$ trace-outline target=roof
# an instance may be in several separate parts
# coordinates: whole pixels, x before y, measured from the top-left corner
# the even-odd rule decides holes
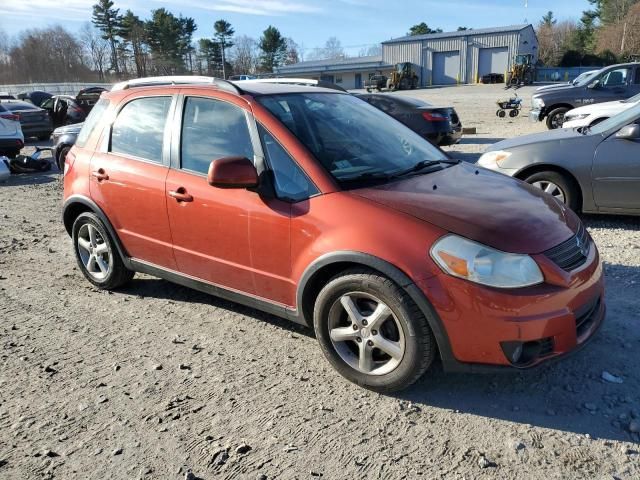
[[[242,91],[252,95],[271,95],[278,94],[301,93],[343,93],[337,90],[316,86],[292,84],[272,83],[266,83],[249,80],[235,82],[242,90]]]
[[[390,44],[402,42],[410,42],[426,40],[434,40],[448,38],[463,37],[473,35],[480,35],[504,33],[519,32],[532,25],[530,24],[520,24],[518,25],[514,25],[481,29],[473,29],[460,31],[446,32],[412,36],[410,35],[384,41],[382,44]]]
[[[306,71],[341,70],[351,70],[361,68],[390,68],[393,66],[383,63],[381,54],[376,56],[371,56],[353,57],[307,61],[289,65],[281,66],[276,69],[278,73],[290,73]]]

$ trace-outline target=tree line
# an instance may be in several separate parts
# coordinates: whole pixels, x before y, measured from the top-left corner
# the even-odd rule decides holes
[[[248,36],[236,36],[232,25],[224,19],[215,22],[209,36],[194,38],[198,27],[193,18],[176,15],[164,8],[152,10],[148,19],[143,19],[128,10],[122,13],[112,0],[100,0],[93,6],[91,22],[86,24],[75,35],[61,26],[26,30],[13,40],[0,30],[0,84],[75,81],[108,81],[152,75],[198,74],[225,77],[235,74],[271,73],[277,66],[296,63],[300,60],[300,48],[293,39],[284,37],[276,27],[268,26],[257,40]]]
[[[601,66],[638,59],[640,55],[640,0],[589,0],[592,8],[583,12],[579,21],[566,21],[558,22],[551,10],[543,17],[536,28],[539,44],[539,60],[542,65],[567,67],[578,66]]]

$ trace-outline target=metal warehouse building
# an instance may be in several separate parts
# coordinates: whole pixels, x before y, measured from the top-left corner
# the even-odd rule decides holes
[[[510,26],[403,37],[382,42],[382,56],[351,58],[302,62],[277,68],[276,73],[283,76],[319,79],[336,83],[347,89],[361,88],[364,81],[372,74],[378,72],[389,73],[397,63],[412,62],[420,79],[420,86],[456,84],[461,83],[476,83],[485,75],[491,73],[506,74],[516,54],[532,54],[536,62],[538,46],[536,35],[532,24]]]
[[[477,83],[483,75],[491,73],[504,73],[508,70],[516,54],[533,54],[535,62],[537,58],[537,37],[531,24],[492,28],[402,37],[382,42],[382,59],[384,63],[392,65],[403,62],[410,62],[416,64],[421,86],[463,83]]]

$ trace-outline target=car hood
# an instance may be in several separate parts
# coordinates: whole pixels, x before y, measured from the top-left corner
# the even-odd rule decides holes
[[[536,188],[512,178],[464,163],[432,173],[412,177],[384,185],[353,190],[351,193],[412,216],[454,233],[506,252],[534,254],[542,252],[570,238],[577,229],[578,223],[577,217],[553,198]]]
[[[83,125],[83,123],[77,123],[75,124],[67,125],[59,127],[54,130],[54,135],[73,134],[78,134],[80,131]]]
[[[551,88],[544,90],[539,91],[535,91],[532,96],[535,97],[542,97],[546,99],[556,97],[569,98],[573,98],[566,95],[571,95],[571,90],[582,90],[586,87],[578,87],[571,84],[564,84],[566,85],[561,85],[556,88]]]
[[[565,128],[567,129],[558,129],[516,137],[498,142],[492,145],[486,149],[487,152],[492,151],[505,150],[517,147],[534,144],[538,144],[542,142],[568,141],[584,139],[584,136],[576,129]]]

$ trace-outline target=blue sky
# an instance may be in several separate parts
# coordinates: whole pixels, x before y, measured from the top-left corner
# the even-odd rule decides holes
[[[164,7],[176,14],[194,17],[198,25],[197,37],[211,36],[213,22],[221,17],[231,22],[238,34],[245,34],[257,38],[268,25],[274,25],[286,36],[303,45],[307,52],[316,47],[321,47],[329,36],[337,36],[350,54],[356,54],[360,48],[391,38],[404,35],[411,25],[424,21],[433,28],[439,27],[447,31],[463,26],[479,28],[523,23],[525,19],[534,24],[550,9],[561,19],[578,18],[589,5],[587,0],[528,0],[528,9],[524,7],[526,0],[298,0],[115,0],[116,5],[123,11],[129,8],[142,17],[147,17],[151,9]],[[15,35],[26,27],[39,27],[59,23],[73,30],[79,29],[82,24],[90,19],[93,0],[0,0],[0,28],[10,35]]]

